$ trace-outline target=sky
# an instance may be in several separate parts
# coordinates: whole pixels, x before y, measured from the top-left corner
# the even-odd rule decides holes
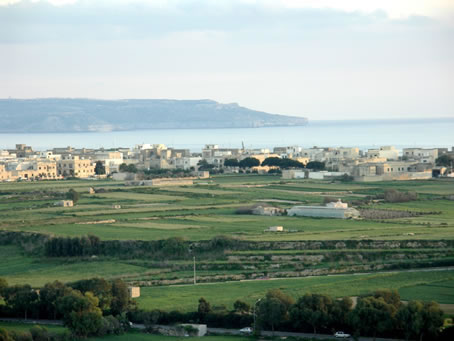
[[[107,0],[0,0],[0,98],[76,97],[111,99],[135,98],[211,99],[224,103],[238,103],[249,108],[273,113],[308,117],[313,120],[454,117],[454,0]]]

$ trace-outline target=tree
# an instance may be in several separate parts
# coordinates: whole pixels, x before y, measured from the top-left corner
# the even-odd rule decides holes
[[[72,200],[74,204],[77,203],[80,197],[80,194],[78,192],[71,188],[66,194],[66,199],[68,200]]]
[[[58,312],[57,305],[57,301],[59,298],[71,293],[72,289],[64,284],[58,281],[53,281],[55,282],[45,284],[45,285],[40,291],[40,301],[41,305],[46,312],[49,317],[53,316],[53,319],[57,319]]]
[[[38,325],[34,325],[31,329],[30,327],[30,333],[32,337],[33,341],[49,341],[50,339],[48,330],[44,327]]]
[[[260,166],[260,162],[258,159],[251,157],[247,157],[239,162],[239,167],[242,168],[250,168]]]
[[[224,162],[224,166],[227,167],[238,167],[239,165],[239,161],[236,159],[226,159]]]
[[[436,164],[437,166],[452,167],[454,163],[454,157],[453,155],[443,154],[436,159]]]
[[[102,278],[94,278],[86,280],[81,280],[70,284],[71,288],[78,290],[84,294],[88,292],[92,293],[96,296],[99,301],[97,305],[103,311],[107,311],[111,308],[112,296],[112,284],[104,279]]]
[[[276,157],[268,157],[263,161],[261,165],[264,166],[275,166],[280,167],[282,158]]]
[[[65,324],[76,337],[86,337],[90,335],[96,335],[102,326],[102,314],[101,310],[98,306],[99,300],[90,292],[86,292],[84,296],[79,290],[73,290],[71,293],[59,299],[57,302],[58,310],[62,313],[64,322]]]
[[[280,301],[281,301],[284,306],[286,310],[286,312],[288,312],[290,308],[295,302],[295,300],[290,296],[282,292],[281,290],[277,289],[272,289],[267,292],[266,297],[269,298],[276,298]]]
[[[211,312],[211,307],[208,301],[206,301],[202,296],[199,300],[198,311],[199,314],[203,316]]]
[[[422,309],[421,313],[422,325],[421,329],[420,340],[423,340],[424,337],[428,340],[433,340],[438,334],[440,329],[443,325],[444,320],[443,319],[443,312],[440,307],[438,303],[434,302],[425,302]]]
[[[7,330],[1,327],[0,328],[0,341],[13,341],[13,340],[10,336]]]
[[[99,175],[103,175],[106,174],[106,170],[104,165],[103,165],[102,161],[96,161],[95,170],[95,174]]]
[[[15,312],[24,314],[24,318],[27,319],[27,315],[30,310],[34,307],[38,300],[38,295],[35,290],[32,289],[30,285],[15,285],[3,289],[3,297],[6,304],[12,308]]]
[[[119,167],[120,172],[126,172],[133,173],[137,173],[138,169],[137,168],[134,164],[131,164],[127,165],[126,163],[122,163]]]
[[[6,280],[2,278],[0,278],[0,298],[2,298],[2,293],[4,289],[8,287],[8,284]]]
[[[204,171],[208,171],[214,168],[214,166],[213,164],[209,164],[204,158],[197,163],[198,167],[198,170]]]
[[[323,162],[315,161],[311,161],[307,163],[306,166],[307,169],[320,170],[324,170],[325,168],[325,163]]]
[[[112,293],[111,312],[115,315],[119,315],[129,309],[130,300],[127,286],[125,282],[120,279],[117,279],[112,282]]]
[[[304,164],[296,160],[285,158],[286,159],[281,159],[280,167],[281,169],[296,168],[303,168],[305,167]]]
[[[352,311],[353,303],[352,299],[349,297],[344,297],[339,300],[333,300],[333,304],[331,312],[331,321],[330,326],[336,330],[345,330],[348,325],[349,319],[349,315]]]
[[[262,166],[271,166],[278,167],[282,169],[295,168],[304,168],[304,164],[296,160],[291,159],[287,158],[282,159],[278,157],[268,157],[262,162]]]
[[[388,304],[392,305],[395,309],[395,310],[399,309],[402,304],[401,301],[400,296],[397,290],[383,289],[381,290],[376,290],[373,295],[373,297],[378,298],[376,299],[381,298]]]
[[[294,304],[294,299],[291,297],[285,294],[279,289],[273,289],[268,291],[264,299],[258,304],[257,308],[257,318],[258,324],[260,328],[270,327],[274,331],[277,326],[283,322],[288,320],[289,316],[289,311],[290,307]]]
[[[276,325],[278,325],[284,321],[286,316],[286,308],[284,304],[278,299],[274,297],[267,297],[258,304],[256,315],[257,315],[257,320],[261,330],[268,326],[272,328],[270,329],[274,332]]]
[[[411,301],[406,305],[402,305],[398,311],[396,315],[396,319],[399,323],[399,327],[403,330],[406,340],[409,340],[411,338],[417,337],[420,335],[422,327],[422,316],[423,304],[419,301]]]
[[[359,297],[357,305],[353,311],[353,322],[354,328],[358,330],[362,333],[372,335],[375,341],[376,336],[391,328],[393,324],[393,316],[396,311],[395,307],[391,304],[386,303],[382,297],[376,298],[373,296],[369,296],[365,297]]]
[[[387,202],[395,203],[396,202],[406,202],[416,200],[418,199],[418,194],[415,192],[409,192],[397,191],[397,190],[390,188],[392,189],[386,189],[384,192],[384,200]]]
[[[251,308],[249,304],[245,302],[240,300],[236,300],[233,306],[235,311],[239,313],[246,313],[250,312]]]
[[[316,334],[319,327],[326,328],[330,322],[331,315],[331,311],[333,307],[333,301],[331,297],[319,294],[306,294],[302,297],[300,297],[296,304],[292,308],[290,312],[291,320],[298,326],[301,321],[305,321],[312,326],[314,334]]]

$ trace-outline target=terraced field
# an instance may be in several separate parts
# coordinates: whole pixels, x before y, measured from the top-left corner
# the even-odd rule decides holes
[[[169,260],[157,258],[152,254],[134,257],[107,255],[88,257],[50,258],[44,256],[42,248],[30,242],[0,243],[0,275],[13,284],[26,282],[38,287],[51,280],[58,279],[66,282],[96,276],[111,278],[120,277],[132,283],[151,288],[144,289],[144,304],[148,305],[147,297],[154,297],[154,290],[166,290],[153,287],[159,285],[191,283],[192,279],[193,255],[197,257],[197,274],[199,282],[235,281],[260,278],[291,277],[377,271],[454,265],[454,202],[446,198],[454,193],[454,181],[446,180],[370,183],[334,183],[326,181],[299,180],[283,181],[278,176],[264,175],[226,175],[200,181],[193,186],[163,187],[131,187],[115,181],[58,181],[0,184],[0,231],[12,231],[63,237],[78,237],[90,234],[97,236],[103,241],[156,241],[174,237],[185,239],[188,248],[221,236],[228,236],[241,243],[255,243],[252,249],[221,249],[217,252],[192,254]],[[382,194],[388,188],[406,191],[417,191],[419,200],[405,203],[385,203],[379,200],[364,207],[369,209],[420,212],[418,216],[387,219],[345,220],[279,216],[271,217],[235,213],[238,209],[265,202],[286,209],[296,204],[321,204],[326,196],[357,203],[366,198]],[[446,283],[439,286],[420,282],[409,276],[406,283],[399,287],[404,298],[419,297],[453,303],[449,293],[452,278],[443,278]],[[64,208],[53,205],[71,188],[77,190],[82,197],[75,207]],[[343,241],[386,243],[385,247],[378,246],[332,247]],[[285,233],[263,232],[270,226],[284,226]],[[301,283],[287,278],[273,281],[256,281],[260,283]],[[204,285],[195,291],[186,293],[188,300],[196,300]],[[327,281],[326,288],[340,288],[339,283]],[[311,248],[294,243],[311,242]],[[91,186],[98,193],[88,194]],[[249,295],[245,288],[243,296]],[[121,205],[119,210],[112,205]]]

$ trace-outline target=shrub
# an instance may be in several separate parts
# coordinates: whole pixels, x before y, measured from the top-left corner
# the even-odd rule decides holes
[[[394,189],[386,189],[384,192],[384,200],[387,202],[393,203],[402,202],[406,202],[413,201],[418,199],[418,196],[416,192],[406,192],[398,191]]]

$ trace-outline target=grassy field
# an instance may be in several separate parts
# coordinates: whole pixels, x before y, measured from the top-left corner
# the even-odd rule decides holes
[[[155,309],[193,311],[197,309],[198,299],[203,297],[210,302],[212,306],[218,306],[225,305],[228,309],[232,309],[234,301],[239,299],[252,304],[258,299],[264,296],[269,289],[279,289],[296,298],[307,293],[318,293],[327,294],[335,297],[356,296],[369,293],[375,290],[384,288],[395,289],[402,293],[404,300],[416,299],[433,300],[442,299],[444,303],[454,304],[454,290],[445,290],[443,295],[433,288],[444,285],[452,285],[454,281],[454,271],[438,271],[430,272],[416,271],[414,272],[402,272],[354,275],[343,275],[314,277],[290,279],[262,280],[191,285],[152,287],[142,288],[141,297],[137,299],[140,307],[150,310]],[[412,288],[419,289],[412,292]]]
[[[78,236],[93,234],[104,240],[157,240],[179,236],[190,241],[207,240],[220,235],[230,236],[249,241],[312,241],[335,240],[454,240],[454,202],[446,199],[446,195],[454,195],[454,180],[407,181],[370,183],[334,183],[327,181],[303,180],[282,180],[279,176],[259,175],[223,175],[199,181],[193,186],[161,187],[139,187],[125,186],[122,182],[85,180],[0,183],[0,231],[18,231],[35,232],[59,236]],[[56,279],[66,282],[97,276],[109,278],[121,278],[131,281],[149,281],[165,279],[190,278],[192,274],[190,261],[161,262],[151,259],[118,259],[103,257],[79,259],[52,259],[23,251],[28,246],[0,245],[0,275],[13,284],[29,283],[36,288]],[[250,274],[323,268],[337,269],[349,266],[378,265],[386,263],[395,265],[412,263],[452,261],[454,250],[433,248],[425,250],[400,249],[396,250],[348,250],[336,251],[339,257],[329,262],[308,261],[290,257],[315,257],[334,254],[334,250],[268,250],[235,252],[217,256],[217,259],[198,259],[198,272],[199,276],[240,275],[247,279]],[[422,297],[452,304],[450,276],[421,273],[421,277],[404,273],[399,275],[360,275],[350,279],[362,279],[361,284],[340,280],[350,277],[328,277],[309,279],[226,283],[219,298],[214,293],[212,298],[220,304],[231,304],[236,291],[245,299],[252,299],[266,291],[270,285],[283,285],[286,290],[299,294],[305,290],[318,290],[338,296],[340,287],[351,296],[376,287],[396,287],[406,297]],[[413,202],[393,204],[378,202],[368,208],[400,210],[432,213],[409,218],[370,220],[345,220],[282,216],[274,217],[236,214],[236,209],[266,202],[285,208],[293,206],[293,202],[306,205],[321,204],[326,196],[348,200],[357,200],[382,193],[387,188],[418,192],[419,200]],[[218,284],[189,287],[159,287],[143,288],[143,303],[150,308],[172,304],[174,297],[186,309],[192,309],[192,304],[205,292],[209,295]],[[71,188],[77,190],[82,197],[74,208],[64,208],[53,205]],[[289,232],[281,233],[263,232],[270,226],[282,226]],[[374,253],[378,254],[367,261],[361,260],[362,255]],[[433,282],[446,281],[446,286],[432,286]],[[99,193],[89,194],[89,187],[95,188]],[[251,258],[233,261],[231,256]],[[121,205],[121,209],[114,209],[112,205]],[[422,281],[426,275],[432,280]],[[108,220],[112,222],[92,224]],[[280,259],[275,256],[289,256]]]
[[[88,341],[158,341],[166,340],[170,341],[187,340],[199,340],[199,337],[173,337],[148,334],[136,331],[132,331],[121,335],[112,335],[101,337],[93,337],[85,339]],[[9,331],[27,332],[36,324],[24,323],[17,323],[0,321],[0,328],[3,328]],[[242,341],[251,340],[251,338],[236,336],[205,336],[202,340],[209,341]],[[56,333],[62,333],[67,330],[64,326],[46,325],[39,325],[50,331]]]
[[[439,281],[431,283],[427,283],[419,284],[402,288],[400,291],[403,300],[409,300],[413,299],[417,297],[422,300],[434,300],[439,303],[446,304],[453,304],[454,286],[454,280],[448,280],[444,281]]]
[[[117,260],[110,260],[99,261],[95,259],[87,261],[49,259],[45,259],[24,255],[20,248],[16,246],[0,246],[0,277],[6,278],[10,285],[27,283],[35,287],[40,287],[49,282],[56,280],[67,282],[99,276],[102,277],[111,278],[122,275],[138,273],[142,273],[146,270],[139,266],[123,263]]]
[[[203,240],[224,234],[250,240],[313,240],[365,238],[372,239],[406,239],[410,233],[414,239],[454,239],[454,202],[442,199],[443,195],[454,194],[454,181],[420,181],[349,184],[302,180],[282,181],[278,176],[236,175],[232,176],[219,176],[194,186],[186,186],[155,188],[123,186],[121,182],[107,181],[57,181],[26,183],[0,183],[0,229],[5,230],[36,232],[67,236],[94,234],[103,239],[129,239],[152,240],[184,235],[189,240]],[[402,190],[416,190],[424,200],[401,204],[377,204],[373,208],[387,208],[425,212],[437,211],[441,213],[408,218],[383,221],[361,221],[286,217],[235,216],[235,208],[256,204],[262,201],[288,200],[308,204],[320,204],[325,196],[346,199],[354,199],[377,194],[390,187]],[[77,206],[71,208],[54,207],[51,193],[43,196],[42,192],[64,192],[73,187],[83,195]],[[281,225],[292,233],[276,234],[264,233],[263,230],[272,225]],[[90,222],[114,219],[115,223],[92,225],[80,225],[79,223]],[[87,194],[90,187],[105,189],[103,193]],[[290,203],[278,203],[283,208],[292,207]],[[122,209],[112,209],[113,204],[121,205]]]
[[[29,331],[32,327],[38,325],[36,324],[30,323],[10,322],[0,321],[0,327],[10,331],[15,330],[13,331],[25,332]],[[49,331],[56,333],[62,333],[66,330],[67,330],[65,327],[56,325],[39,325],[43,327],[44,327]]]

